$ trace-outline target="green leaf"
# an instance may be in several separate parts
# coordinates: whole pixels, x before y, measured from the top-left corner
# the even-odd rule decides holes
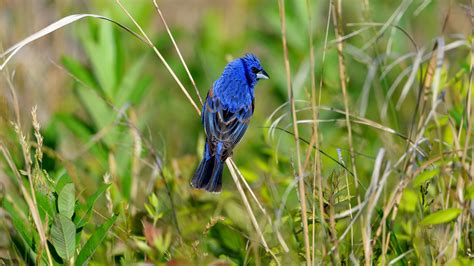
[[[70,183],[65,185],[59,194],[58,201],[58,205],[59,213],[63,215],[68,218],[72,217],[74,213],[75,203],[75,188],[73,183]]]
[[[102,98],[94,91],[83,86],[79,86],[77,91],[81,102],[94,122],[96,131],[98,131],[106,127],[111,126],[116,118],[116,114]],[[112,127],[104,137],[103,139],[109,148],[117,142],[118,136],[118,132],[116,127]]]
[[[470,200],[474,199],[474,184],[470,184],[472,185],[469,185],[466,189],[465,193],[466,197],[466,199]]]
[[[88,219],[92,213],[93,207],[98,198],[110,187],[110,184],[101,184],[95,193],[87,198],[86,204],[79,209],[85,210],[83,211],[86,212],[82,215],[76,215],[75,219],[74,221],[78,229],[82,227],[86,224]]]
[[[101,225],[91,236],[82,248],[77,258],[75,265],[86,265],[88,261],[92,256],[95,252],[98,247],[104,240],[108,232],[116,220],[118,216],[115,215]]]
[[[51,236],[53,245],[57,253],[60,257],[66,261],[70,261],[74,254],[76,245],[75,238],[76,228],[73,222],[68,218],[62,214],[58,214],[55,218],[54,222],[51,228]]]
[[[69,57],[63,57],[61,60],[66,69],[70,72],[71,75],[88,86],[95,89],[97,88],[97,84],[90,72],[85,67],[81,65],[81,63],[74,59]]]
[[[415,187],[423,185],[425,182],[431,179],[435,176],[439,174],[439,168],[434,168],[436,169],[426,170],[424,171],[416,177],[413,181],[413,186]]]
[[[139,80],[135,86],[135,88],[130,95],[128,99],[132,104],[137,105],[141,103],[142,99],[150,85],[153,79],[149,76],[144,76]]]
[[[416,192],[410,189],[405,189],[403,192],[401,200],[399,205],[401,210],[403,210],[407,212],[415,212],[417,205],[418,201],[418,197]]]
[[[45,220],[45,215],[49,216],[48,220],[51,222],[56,213],[55,204],[54,206],[55,201],[55,197],[53,196],[47,195],[40,191],[35,191],[36,198],[40,215],[42,220]]]
[[[115,96],[115,103],[119,108],[124,105],[128,101],[130,101],[130,97],[137,88],[137,83],[142,79],[143,75],[143,67],[146,61],[146,57],[143,56],[137,60],[130,69],[128,69],[126,73],[121,82],[116,95]]]
[[[58,192],[62,191],[62,190],[66,185],[71,183],[73,182],[71,177],[66,173],[60,173],[56,178],[55,176],[56,181],[55,179],[56,184],[55,191]]]
[[[116,48],[112,23],[100,23],[98,26],[98,37],[95,41],[92,32],[88,29],[82,34],[81,39],[88,57],[92,64],[93,72],[99,82],[101,89],[108,99],[112,99],[113,97],[117,79],[116,72]]]
[[[457,208],[453,208],[449,209],[438,211],[427,216],[421,221],[421,225],[434,225],[448,222],[456,218],[461,212],[461,210]]]
[[[84,141],[86,141],[90,140],[91,136],[93,133],[88,127],[87,125],[75,117],[71,115],[67,114],[63,114],[59,113],[60,114],[55,114],[54,118],[58,123],[62,125],[74,134],[75,136]]]

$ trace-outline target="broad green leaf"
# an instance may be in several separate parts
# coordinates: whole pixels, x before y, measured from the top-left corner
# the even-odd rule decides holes
[[[55,191],[60,192],[66,185],[71,183],[73,182],[71,177],[66,173],[62,173],[57,177],[56,178],[56,184]]]
[[[82,248],[77,258],[75,265],[87,265],[88,260],[92,257],[99,245],[102,243],[111,227],[115,222],[118,216],[115,215],[105,222],[93,233],[85,244]]]
[[[73,183],[70,183],[65,185],[59,194],[58,201],[58,207],[59,213],[63,215],[68,218],[72,217],[74,213],[75,203],[75,188]]]
[[[438,211],[427,216],[421,221],[421,225],[434,225],[444,223],[451,221],[456,218],[461,212],[461,210],[456,208],[452,208],[450,209],[449,209]]]
[[[62,214],[58,214],[55,219],[51,228],[51,236],[53,245],[57,253],[60,257],[66,261],[70,261],[74,255],[76,246],[75,238],[76,228],[73,222],[68,218]]]
[[[436,169],[426,170],[424,171],[416,177],[415,178],[413,181],[413,186],[416,187],[423,185],[425,182],[431,179],[435,176],[439,174],[439,168],[434,168]]]
[[[86,204],[79,208],[85,212],[81,215],[76,215],[75,219],[74,221],[78,229],[84,226],[92,213],[93,209],[93,207],[98,198],[110,187],[110,184],[101,184],[95,193],[87,198]]]

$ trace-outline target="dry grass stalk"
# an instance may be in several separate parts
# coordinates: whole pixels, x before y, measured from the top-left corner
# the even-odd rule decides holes
[[[280,265],[279,261],[273,253],[269,248],[258,223],[250,205],[250,204],[240,183],[235,169],[232,161],[230,157],[226,161],[227,166],[235,183],[238,190],[241,195],[243,201],[249,215],[252,223],[257,232],[262,244],[267,252],[271,254],[274,258],[278,265]]]
[[[142,37],[137,34],[121,24],[109,18],[103,16],[92,14],[74,14],[63,18],[32,34],[26,38],[12,46],[2,53],[0,53],[0,57],[1,59],[5,58],[2,64],[0,64],[0,71],[4,70],[8,63],[13,57],[17,53],[24,47],[32,42],[41,38],[65,26],[84,18],[91,17],[105,20],[113,23],[130,33],[145,43],[147,43]]]
[[[160,17],[171,40],[180,59],[181,63],[182,63],[189,78],[195,90],[196,94],[197,95],[201,105],[203,105],[203,101],[200,95],[199,91],[193,78],[182,55],[174,38],[162,13],[156,0],[152,0]]]
[[[414,142],[415,146],[411,147],[411,145],[407,144],[407,150],[404,155],[405,161],[404,169],[406,174],[399,183],[385,206],[380,224],[376,231],[374,238],[374,242],[379,237],[382,232],[382,226],[385,222],[389,214],[392,213],[391,222],[395,220],[398,210],[398,205],[401,199],[403,191],[415,175],[416,171],[414,173],[410,166],[416,154],[415,149],[422,138],[428,123],[435,111],[435,106],[432,106],[431,111],[426,115],[427,107],[426,109],[428,91],[433,83],[435,70],[437,66],[436,54],[435,51],[439,48],[436,44],[431,55],[431,59],[425,74],[423,82],[420,87],[418,97],[418,101],[413,117],[412,127],[415,128],[416,118],[419,108],[421,112],[415,132],[416,136]]]
[[[267,219],[268,222],[275,232],[275,233],[280,244],[284,250],[284,251],[288,253],[290,251],[278,228],[274,225],[271,219],[266,210],[259,201],[258,199],[247,182],[242,174],[233,160],[230,160],[230,161],[234,168],[240,179],[247,189],[261,211]]]
[[[314,122],[312,124],[312,132],[311,143],[315,143],[313,167],[312,199],[316,199],[316,183],[321,184],[319,187],[320,192],[322,188],[321,164],[319,154],[320,145],[319,134],[319,130],[317,121],[319,117],[317,106],[320,104],[316,100],[316,89],[315,66],[315,61],[313,37],[312,18],[312,10],[310,0],[306,0],[306,5],[308,20],[308,31],[310,55],[310,66],[311,88],[311,96],[312,118]],[[311,253],[311,261],[315,262],[315,256],[316,244],[315,240],[316,228],[316,204],[312,203],[312,218]],[[324,228],[323,216],[324,209],[322,203],[322,198],[319,198],[320,218],[322,228]],[[307,160],[313,151],[312,146],[314,145],[310,144],[307,151]],[[323,77],[321,73],[321,80],[318,98],[320,100],[322,81]],[[324,257],[326,251],[324,243],[322,252]],[[322,63],[324,66],[325,50],[324,48]],[[304,168],[306,170],[306,162]],[[327,44],[327,38],[325,44]]]
[[[339,76],[340,84],[342,91],[346,117],[346,125],[348,132],[348,139],[351,158],[352,169],[354,176],[355,180],[355,184],[356,190],[358,187],[358,179],[357,175],[356,166],[355,156],[352,137],[352,131],[349,114],[349,99],[347,94],[346,79],[347,81],[346,70],[344,61],[343,48],[343,43],[338,41],[337,46],[338,56]],[[336,38],[340,38],[343,36],[343,32],[341,22],[341,0],[337,0],[334,2],[332,2],[333,6],[333,23],[335,28],[335,32]],[[360,198],[358,201],[360,202]]]
[[[50,252],[47,243],[46,231],[40,217],[36,202],[36,199],[34,195],[34,189],[30,192],[33,194],[30,194],[24,185],[22,178],[19,171],[16,166],[8,150],[0,140],[0,149],[2,153],[10,168],[16,177],[24,198],[27,203],[33,219],[34,223],[39,235],[41,245],[40,249],[46,251],[48,262],[51,265],[53,265],[51,253]],[[39,253],[36,261],[38,265],[41,260],[41,253]],[[32,181],[31,174],[28,176],[30,184],[34,183]]]
[[[383,160],[385,153],[385,149],[380,149],[375,162],[371,181],[370,186],[367,192],[366,199],[368,201],[367,210],[363,223],[365,223],[365,230],[362,231],[363,235],[364,252],[366,261],[366,265],[371,263],[370,259],[372,256],[372,248],[371,244],[372,242],[371,238],[372,232],[372,225],[371,223],[373,214],[377,203],[387,179],[391,171],[389,163],[387,166],[382,177],[379,182],[379,177],[381,174]]]
[[[320,146],[319,139],[319,124],[316,122],[319,118],[319,107],[321,104],[321,94],[323,86],[324,74],[324,64],[326,61],[326,52],[328,43],[329,27],[331,19],[331,14],[332,4],[329,4],[328,9],[328,14],[326,24],[326,29],[324,39],[324,45],[321,63],[322,68],[321,71],[321,76],[319,82],[319,89],[318,100],[316,103],[316,95],[315,64],[314,54],[313,31],[311,27],[312,23],[311,18],[311,9],[309,0],[307,1],[308,17],[308,30],[310,46],[311,80],[311,104],[313,123],[313,129],[312,142],[313,138],[316,145],[314,153],[313,195],[313,199],[316,198],[316,183],[319,188],[318,190],[318,198],[319,216],[321,224],[323,238],[326,238],[325,222],[324,218],[325,214],[322,187],[323,189],[323,184],[321,172],[321,161],[319,155]],[[313,203],[312,218],[313,222],[312,231],[312,261],[315,262],[315,252],[316,248],[315,237],[315,215],[316,211],[315,206],[317,205]],[[322,256],[326,257],[326,246],[323,242],[322,249]]]
[[[139,174],[141,169],[141,162],[140,164],[141,154],[143,149],[143,145],[141,137],[138,131],[133,128],[130,128],[130,134],[132,135],[133,141],[132,163],[131,170],[131,189],[130,193],[131,193],[130,199],[133,201],[137,197],[139,186],[138,182],[140,178]],[[137,118],[136,113],[131,110],[129,120],[130,118],[130,123],[135,124],[137,123]],[[132,213],[135,214],[135,204],[132,204]]]
[[[105,191],[106,204],[109,215],[112,216],[113,214],[113,203],[111,194],[110,187]],[[109,173],[105,173],[103,176],[103,180],[105,184],[112,184],[111,180],[111,176]]]
[[[301,209],[301,216],[303,227],[303,235],[305,246],[305,252],[306,262],[308,266],[313,264],[311,262],[311,257],[309,239],[309,234],[307,216],[306,198],[305,189],[305,185],[303,175],[303,170],[301,162],[300,153],[300,144],[296,112],[294,96],[292,86],[291,78],[291,74],[288,51],[286,36],[286,32],[285,5],[284,0],[278,0],[279,8],[279,12],[281,25],[282,43],[283,47],[285,68],[289,100],[291,109],[293,125],[296,152],[297,170],[298,175],[299,179],[299,184],[298,188],[299,192],[299,197]]]
[[[181,90],[185,95],[188,100],[192,105],[196,111],[199,115],[201,114],[201,110],[200,109],[195,102],[177,76],[161,53],[153,43],[146,33],[145,33],[143,29],[134,18],[130,13],[123,5],[120,0],[116,0],[116,2],[122,10],[130,19],[133,23],[138,29],[143,37],[144,37],[147,44],[150,48],[152,48],[155,53],[168,71],[180,88]]]
[[[6,70],[5,76],[11,93],[13,97],[13,102],[16,119],[16,123],[12,123],[19,138],[19,141],[21,145],[25,164],[26,172],[30,186],[30,192],[25,187],[20,172],[17,168],[8,150],[0,139],[0,148],[10,168],[16,177],[24,198],[27,203],[40,238],[40,246],[39,250],[45,250],[48,262],[52,266],[52,257],[47,243],[46,230],[39,214],[38,206],[36,200],[32,170],[32,163],[30,151],[30,146],[26,138],[21,130],[20,111],[20,105],[16,96],[15,89],[11,81],[11,77]],[[38,141],[37,145],[42,147],[42,137],[39,132],[40,127],[36,117],[36,110],[33,108],[32,113],[36,137]],[[37,260],[38,265],[41,260],[41,252],[38,253]],[[42,154],[39,150],[38,158],[42,158]],[[3,69],[7,62],[4,62]],[[36,148],[41,150],[41,147]]]
[[[357,173],[355,156],[352,137],[352,131],[349,113],[349,99],[347,93],[346,81],[347,79],[346,74],[346,70],[344,61],[343,46],[343,42],[337,42],[338,60],[338,64],[340,85],[342,90],[345,111],[346,125],[348,132],[348,138],[351,161],[352,169],[358,202],[359,206],[361,204],[360,197],[358,191],[358,187],[359,183]],[[342,17],[342,13],[341,0],[336,0],[330,4],[334,5],[333,6],[333,22],[335,33],[336,39],[340,39],[344,36],[343,29],[341,23]],[[366,255],[366,261],[370,260]]]
[[[463,116],[466,117],[468,122],[466,126],[466,133],[471,132],[472,126],[474,122],[473,108],[472,101],[472,90],[473,86],[474,58],[474,14],[473,10],[474,6],[471,0],[470,6],[470,10],[469,10],[471,18],[471,50],[470,55],[469,78],[469,83],[466,98],[466,108],[463,113]],[[469,145],[471,134],[466,134],[466,139],[464,145],[464,149],[462,157],[462,164],[464,164],[468,158],[467,148]],[[471,168],[469,172],[471,175],[471,179],[474,175],[474,167],[472,167],[474,163],[474,159],[471,162]],[[472,151],[472,152],[474,156],[474,151]],[[465,119],[461,120],[464,121]]]
[[[332,249],[333,254],[332,261],[336,264],[341,261],[340,257],[338,236],[336,228],[335,209],[336,202],[335,199],[335,195],[333,194],[329,196],[329,203],[328,201],[329,209],[329,214],[328,212],[329,220],[329,228],[331,241],[333,246]]]

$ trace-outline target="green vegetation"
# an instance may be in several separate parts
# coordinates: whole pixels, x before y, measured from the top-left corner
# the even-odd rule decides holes
[[[474,193],[473,128],[474,116],[472,76],[474,64],[471,3],[460,1],[368,1],[157,1],[96,1],[42,4],[37,0],[25,9],[21,2],[7,0],[0,16],[0,44],[0,89],[0,264],[128,265],[143,262],[161,265],[302,265],[306,264],[423,265],[437,264],[470,265],[474,241],[472,222]],[[256,92],[256,111],[246,135],[226,165],[222,194],[213,194],[191,189],[188,182],[201,156],[204,137],[198,114],[201,100],[228,61],[247,52],[256,53],[272,79],[260,83]],[[109,19],[70,17],[74,22],[60,24],[41,39],[26,42],[28,47],[16,53],[8,48],[56,20],[78,13],[94,13]],[[43,24],[27,18],[30,8]],[[161,14],[177,45],[169,38]]]

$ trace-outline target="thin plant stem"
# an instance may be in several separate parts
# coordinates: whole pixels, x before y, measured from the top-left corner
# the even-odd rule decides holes
[[[345,112],[346,121],[346,125],[348,132],[348,139],[350,151],[351,161],[353,174],[356,181],[355,183],[356,189],[358,186],[358,180],[356,168],[355,154],[354,151],[352,135],[352,131],[349,112],[349,98],[347,92],[347,88],[346,79],[347,81],[346,70],[344,61],[343,46],[343,42],[337,42],[338,60],[338,64],[340,85],[342,90]],[[340,25],[341,9],[341,0],[337,0],[331,4],[335,5],[333,7],[333,21],[335,29],[336,38],[341,38],[343,35],[342,29],[342,25]]]
[[[316,90],[315,65],[312,20],[312,10],[310,0],[306,0],[306,6],[308,19],[307,24],[309,41],[310,57],[310,66],[311,88],[311,102],[313,123],[312,124],[312,142],[314,139],[314,142],[316,149],[312,150],[312,145],[309,145],[307,153],[308,157],[314,151],[314,159],[313,164],[314,170],[312,186],[312,199],[316,199],[316,180],[321,180],[321,164],[319,154],[320,144],[318,122],[319,115],[318,111],[316,97],[317,99]],[[311,251],[311,259],[314,263],[315,257],[316,244],[315,240],[316,228],[316,204],[312,203],[312,218]],[[320,215],[320,219],[323,229],[324,227],[323,216]],[[322,245],[323,249],[323,257],[326,252],[325,245]],[[322,191],[322,186],[320,186],[318,190]],[[321,92],[321,88],[320,86],[319,96]],[[320,213],[322,209],[320,205]],[[325,53],[324,49],[323,53]]]
[[[129,12],[123,5],[120,0],[116,0],[116,2],[123,11],[130,19],[138,29],[142,35],[145,39],[148,46],[152,48],[155,53],[164,65],[165,67],[173,78],[194,108],[199,115],[201,114],[201,110],[200,110],[195,102],[179,79],[166,60],[156,47],[142,28]]]
[[[298,129],[296,111],[295,103],[292,85],[291,76],[290,66],[287,43],[286,37],[286,33],[285,4],[284,0],[278,0],[279,7],[279,11],[281,26],[282,42],[284,55],[284,59],[286,75],[287,85],[293,124],[295,145],[296,149],[296,154],[297,168],[299,180],[298,184],[299,196],[300,203],[301,209],[301,216],[303,227],[303,235],[305,246],[305,252],[306,262],[308,266],[312,265],[311,260],[309,237],[308,223],[307,218],[307,212],[305,186],[303,175],[303,170],[301,162],[299,134]]]
[[[346,70],[344,61],[343,46],[343,42],[337,42],[338,61],[339,79],[343,97],[345,111],[346,125],[348,133],[348,138],[351,161],[352,169],[355,181],[354,183],[355,185],[358,203],[360,206],[360,197],[358,191],[358,185],[359,181],[357,176],[356,163],[354,149],[352,135],[352,131],[349,113],[349,97],[348,97],[346,80],[347,80],[346,74]],[[336,39],[340,39],[344,35],[342,27],[341,22],[342,11],[341,0],[337,0],[332,2],[333,8],[333,21]],[[365,257],[367,264],[370,259]]]
[[[287,245],[278,229],[274,225],[270,217],[265,209],[259,201],[255,194],[252,190],[242,174],[233,160],[230,160],[234,168],[240,179],[247,189],[261,211],[267,219],[267,220],[274,230],[278,240],[279,241],[281,246],[283,247],[284,251],[288,253],[290,251]]]
[[[21,130],[20,111],[19,102],[9,73],[6,70],[6,78],[10,91],[12,95],[16,119],[15,127],[21,144],[28,180],[30,187],[30,194],[23,184],[23,181],[10,155],[10,154],[1,141],[0,142],[0,148],[11,169],[17,177],[20,188],[29,207],[32,217],[40,238],[41,245],[40,250],[45,249],[49,265],[52,265],[52,256],[47,243],[46,233],[39,213],[31,170],[31,164],[32,164],[27,141]],[[41,252],[38,253],[37,264],[40,260]]]
[[[200,102],[201,106],[203,105],[203,101],[200,94],[195,82],[184,59],[172,34],[160,9],[156,0],[152,0],[160,17],[172,42],[179,57],[181,62],[182,63],[189,78],[194,88]]]
[[[270,250],[261,230],[259,225],[253,212],[249,202],[241,185],[239,181],[238,176],[234,167],[234,165],[232,161],[229,157],[226,161],[227,166],[236,185],[239,192],[240,193],[245,206],[250,217],[251,221],[255,228],[263,246],[264,246],[265,250],[273,256],[278,265],[280,265],[279,261],[278,260],[271,250]]]

